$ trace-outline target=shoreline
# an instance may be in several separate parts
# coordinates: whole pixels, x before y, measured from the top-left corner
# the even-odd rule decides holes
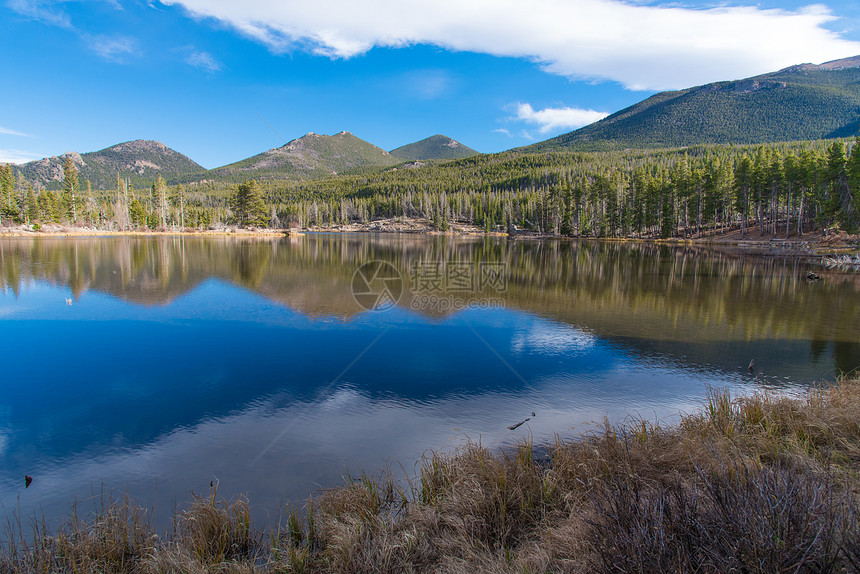
[[[9,540],[0,547],[0,570],[12,573],[37,571],[174,572],[368,572],[536,572],[749,571],[857,571],[860,554],[860,428],[855,421],[860,405],[860,379],[856,375],[793,397],[763,392],[739,398],[715,389],[701,408],[670,426],[638,418],[544,448],[523,441],[510,451],[495,453],[470,442],[451,454],[428,453],[412,483],[399,485],[389,474],[361,477],[310,499],[304,508],[289,508],[283,522],[269,530],[254,529],[245,498],[226,500],[218,496],[217,485],[176,513],[174,533],[156,533],[148,525],[146,511],[127,499],[109,500],[96,515],[72,515],[55,534],[36,522],[24,527],[21,520],[6,523]]]
[[[672,246],[685,246],[711,249],[758,256],[820,257],[833,256],[860,256],[860,236],[850,236],[842,232],[826,237],[817,232],[798,237],[768,236],[755,237],[755,232],[739,238],[737,231],[697,238],[587,237],[565,236],[542,233],[519,231],[514,234],[498,231],[487,232],[472,225],[452,224],[450,230],[442,231],[433,228],[429,221],[416,219],[407,221],[379,220],[363,224],[355,224],[285,229],[247,229],[230,227],[225,229],[121,230],[110,230],[52,225],[37,231],[26,229],[22,226],[11,228],[0,228],[0,238],[83,237],[148,237],[171,236],[208,237],[297,237],[308,234],[355,234],[414,235],[459,237],[503,237],[516,241],[541,240],[572,241],[593,241],[611,243],[641,243]]]
[[[0,238],[13,237],[39,238],[44,237],[120,237],[127,236],[136,237],[159,236],[211,236],[215,237],[228,236],[242,236],[279,237],[291,235],[289,231],[269,229],[261,230],[238,229],[234,230],[147,230],[143,231],[137,230],[106,230],[83,228],[70,228],[61,230],[36,231],[0,230]]]

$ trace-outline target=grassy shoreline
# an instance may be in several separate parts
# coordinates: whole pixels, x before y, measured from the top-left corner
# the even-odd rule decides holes
[[[528,442],[507,453],[492,453],[477,444],[467,444],[454,454],[429,454],[422,460],[420,476],[404,487],[385,475],[361,478],[314,498],[271,531],[254,529],[245,499],[219,499],[216,486],[176,515],[173,533],[155,533],[147,524],[147,512],[127,500],[109,501],[97,515],[69,517],[57,533],[8,523],[0,556],[0,572],[583,572],[860,572],[860,376],[815,389],[799,399],[764,394],[734,399],[724,392],[714,390],[700,412],[683,417],[677,425],[665,428],[642,420],[611,427],[568,443],[556,443],[539,457]]]

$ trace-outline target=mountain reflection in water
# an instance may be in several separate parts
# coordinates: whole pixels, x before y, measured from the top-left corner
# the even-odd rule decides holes
[[[492,448],[529,436],[538,442],[586,431],[607,417],[618,423],[631,414],[664,420],[698,407],[709,384],[747,393],[764,387],[793,389],[860,366],[860,294],[856,275],[816,270],[824,280],[807,282],[808,263],[782,258],[759,259],[690,248],[637,244],[381,235],[310,235],[286,239],[165,237],[0,239],[0,339],[4,360],[0,406],[0,499],[7,511],[43,512],[52,520],[68,511],[73,498],[86,499],[103,484],[156,508],[156,520],[165,525],[172,510],[218,478],[223,495],[247,493],[257,520],[272,521],[284,504],[338,483],[347,470],[407,469],[427,449],[452,449],[469,438]],[[354,298],[356,269],[373,260],[389,263],[402,277],[403,292],[394,308],[368,312]],[[415,305],[429,300],[497,303],[467,308]],[[506,428],[533,413],[537,415],[513,433]],[[24,491],[24,473],[34,476],[33,485]],[[746,371],[754,357],[758,372]]]

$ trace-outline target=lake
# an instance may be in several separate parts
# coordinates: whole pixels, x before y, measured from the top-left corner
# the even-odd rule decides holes
[[[0,239],[0,459],[0,500],[6,513],[45,516],[52,525],[78,500],[83,510],[91,509],[101,490],[128,495],[152,510],[156,526],[167,528],[172,512],[218,480],[220,496],[247,495],[258,526],[274,523],[285,506],[365,472],[413,473],[415,461],[427,450],[452,450],[471,439],[495,450],[529,437],[537,444],[596,430],[605,418],[616,424],[635,416],[670,422],[700,407],[710,386],[747,394],[762,389],[792,392],[860,366],[860,280],[857,273],[829,271],[792,258],[758,258],[703,249],[642,244],[445,236],[317,234],[288,238],[221,238],[182,236],[95,238]],[[819,282],[805,279],[810,268],[823,276]],[[24,489],[24,474],[34,477],[31,487]]]

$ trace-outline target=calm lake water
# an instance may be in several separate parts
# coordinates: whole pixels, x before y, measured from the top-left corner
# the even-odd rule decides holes
[[[806,281],[811,264],[784,258],[759,259],[692,249],[612,243],[375,235],[310,235],[279,239],[163,237],[159,238],[0,239],[0,501],[7,512],[46,515],[53,524],[77,499],[85,511],[102,488],[154,509],[155,523],[165,528],[173,511],[218,479],[220,495],[247,494],[257,524],[272,523],[289,502],[302,503],[311,493],[341,484],[346,472],[415,471],[414,463],[427,449],[450,450],[470,439],[496,449],[530,436],[538,443],[590,431],[605,418],[617,423],[632,415],[667,421],[699,408],[709,385],[750,393],[763,387],[794,390],[860,366],[860,282],[857,275],[816,269],[823,281]],[[514,431],[507,427],[536,415]],[[25,473],[35,481],[25,490]],[[747,371],[752,358],[758,373]]]

